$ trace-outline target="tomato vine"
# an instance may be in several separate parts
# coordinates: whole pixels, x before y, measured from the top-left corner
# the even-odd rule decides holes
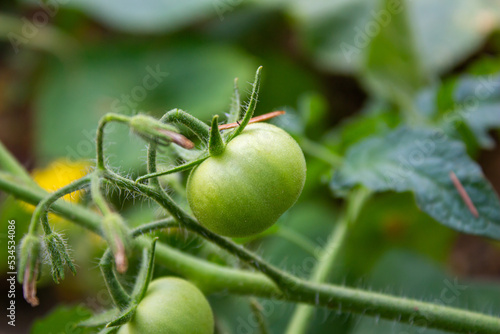
[[[213,155],[219,154],[230,141],[243,134],[253,115],[257,99],[261,72],[260,67],[256,74],[250,101],[243,117],[236,128],[230,132],[221,134],[218,125],[217,116],[213,118],[211,127],[190,115],[178,109],[168,112],[159,120],[140,115],[131,117],[114,114],[105,115],[99,125],[97,133],[97,158],[95,170],[88,175],[50,194],[41,189],[28,178],[25,170],[21,167],[4,147],[0,145],[0,164],[7,172],[0,172],[0,188],[26,202],[37,205],[31,222],[30,229],[23,242],[22,267],[19,273],[19,281],[24,283],[25,297],[33,304],[37,304],[35,280],[38,274],[39,252],[38,237],[48,246],[54,280],[58,281],[64,278],[65,266],[69,267],[72,272],[76,272],[63,238],[51,229],[47,221],[47,213],[51,210],[101,236],[107,241],[109,249],[104,253],[101,262],[102,273],[117,309],[104,323],[108,325],[102,332],[115,330],[132,319],[145,294],[152,275],[154,259],[172,271],[196,284],[205,294],[225,290],[231,293],[278,299],[320,307],[324,307],[418,324],[423,324],[427,327],[462,332],[499,333],[500,319],[492,316],[446,306],[372,292],[323,282],[338,254],[330,249],[322,255],[311,279],[307,280],[277,268],[246,248],[208,229],[180,207],[158,182],[158,176],[194,168]],[[149,142],[147,174],[133,180],[117,173],[107,167],[103,147],[105,126],[110,122],[118,122],[129,127],[136,133]],[[163,243],[157,243],[145,234],[175,224],[197,234],[252,267],[255,271],[221,266],[192,256]],[[102,185],[123,189],[156,202],[170,214],[169,218],[144,224],[133,230],[128,229],[119,215],[112,211],[102,193]],[[207,149],[196,159],[164,172],[157,172],[156,162],[158,146],[172,143],[187,148],[192,148],[191,142],[176,129],[175,123],[181,124],[194,132]],[[340,248],[350,224],[354,221],[371,192],[359,187],[350,191],[344,212],[331,236],[329,245],[334,249]],[[128,268],[124,260],[131,249],[141,249],[143,254],[143,264],[138,273],[133,291],[129,294],[120,284],[118,276]],[[100,210],[101,215],[80,205],[64,202],[60,197],[85,188],[90,188],[93,201]],[[310,308],[300,307],[293,318],[289,333],[303,331],[310,315]],[[240,111],[238,106],[232,110],[233,118],[239,120]],[[341,163],[338,159],[334,159],[336,164]],[[41,224],[42,232],[36,227]]]

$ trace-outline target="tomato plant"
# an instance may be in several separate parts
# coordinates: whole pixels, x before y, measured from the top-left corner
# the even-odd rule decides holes
[[[345,249],[350,249],[354,269],[375,257],[373,240],[353,231],[353,225],[373,220],[384,223],[365,230],[383,240],[395,239],[415,242],[414,248],[422,247],[413,233],[439,248],[449,229],[500,239],[500,201],[479,167],[468,155],[466,146],[449,137],[447,128],[426,124],[443,121],[436,114],[415,126],[402,120],[423,117],[410,108],[405,116],[394,119],[392,114],[360,118],[349,124],[355,135],[334,130],[322,144],[308,137],[307,120],[318,126],[310,110],[318,101],[308,100],[309,109],[300,116],[278,111],[254,117],[260,87],[262,67],[258,67],[248,104],[242,108],[237,84],[234,89],[233,103],[223,125],[215,115],[209,125],[191,114],[179,109],[170,110],[160,118],[142,114],[107,113],[97,125],[95,169],[51,193],[41,189],[22,166],[0,144],[0,189],[36,206],[19,248],[18,281],[23,284],[24,298],[33,306],[38,305],[37,284],[42,262],[49,265],[54,282],[61,283],[68,269],[75,275],[78,271],[63,233],[50,224],[49,213],[59,215],[98,235],[107,244],[99,265],[111,302],[106,311],[94,314],[78,325],[102,333],[221,333],[232,320],[232,310],[221,311],[220,301],[232,294],[259,297],[246,299],[251,315],[248,319],[237,318],[237,330],[268,332],[268,317],[283,318],[275,310],[282,301],[299,304],[279,328],[288,334],[309,332],[314,307],[322,307],[330,311],[375,317],[384,321],[382,330],[387,330],[387,321],[398,319],[402,324],[463,333],[499,333],[500,319],[493,315],[481,313],[473,299],[471,311],[453,301],[461,295],[467,296],[468,286],[428,269],[447,287],[440,290],[440,299],[432,302],[373,292],[363,288],[328,282]],[[126,175],[110,167],[106,144],[110,123],[116,123],[148,143],[146,169],[137,175]],[[322,169],[322,182],[314,175],[315,187],[309,193],[325,186],[337,196],[327,203],[315,202],[309,205],[314,211],[292,208],[306,186],[306,174]],[[147,221],[141,216],[134,225],[120,207],[122,192],[144,203],[155,203],[159,218]],[[264,259],[254,242],[264,245],[266,237],[277,237],[306,253],[303,262],[288,264],[290,248],[277,248],[278,259]],[[417,234],[404,215],[416,215],[416,207],[399,192],[412,193],[421,212],[417,223],[427,216],[426,224],[441,223],[443,229],[433,234]],[[297,232],[276,221],[289,209],[300,219]],[[425,266],[410,256],[392,259],[408,270],[417,272]],[[184,240],[196,240],[182,249],[163,233],[171,229]],[[311,223],[326,217],[325,232],[315,234],[315,243],[311,241]],[[395,192],[397,200],[375,202],[375,193]],[[86,195],[86,205],[62,200],[74,193]],[[483,140],[487,141],[486,125],[472,124]],[[384,263],[373,272],[383,276],[392,271]],[[170,178],[174,174],[188,171],[187,180]],[[160,163],[167,156],[176,158],[174,166]],[[307,167],[303,151],[316,162]],[[364,247],[348,244],[349,238],[357,239]],[[337,212],[331,210],[335,201],[343,203]],[[372,326],[361,323],[359,333]],[[367,213],[362,212],[369,202],[372,209]],[[394,282],[403,281],[402,277],[392,277]],[[408,263],[416,263],[418,268],[409,268]],[[262,122],[270,120],[284,127]],[[461,90],[471,89],[468,81]],[[117,199],[110,195],[115,191],[120,194]],[[360,256],[353,248],[364,249]]]

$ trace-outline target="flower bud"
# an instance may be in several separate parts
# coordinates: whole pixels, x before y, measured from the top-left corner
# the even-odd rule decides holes
[[[30,234],[26,234],[21,241],[20,246],[20,258],[18,276],[18,281],[23,284],[23,292],[25,300],[33,306],[37,306],[39,302],[36,296],[36,283],[40,270],[40,254],[41,244],[40,240],[37,236]]]
[[[126,272],[128,266],[127,253],[130,248],[131,243],[131,239],[128,228],[120,215],[115,213],[112,213],[103,217],[102,230],[104,236],[107,241],[115,259],[116,268],[119,273],[123,273]]]
[[[134,132],[148,141],[152,141],[162,145],[168,145],[172,142],[184,148],[189,149],[193,149],[195,144],[182,135],[178,133],[178,130],[173,126],[163,123],[156,119],[148,116],[139,114],[139,115],[134,116],[130,119],[129,124],[131,128]]]
[[[69,255],[68,248],[65,241],[60,234],[53,232],[43,237],[44,244],[52,269],[52,275],[55,282],[59,284],[59,280],[64,279],[64,266],[67,265],[70,269],[73,274],[76,274],[76,269]]]

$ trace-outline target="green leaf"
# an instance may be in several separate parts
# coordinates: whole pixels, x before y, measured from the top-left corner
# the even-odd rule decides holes
[[[382,5],[379,11],[386,13],[387,23],[379,24],[377,29],[381,31],[375,35],[368,46],[367,55],[364,72],[367,85],[374,93],[386,98],[397,103],[403,107],[408,107],[414,96],[426,79],[425,75],[418,56],[412,32],[410,28],[407,12],[408,1],[398,0],[382,0]]]
[[[72,307],[66,306],[59,306],[42,319],[35,321],[29,333],[34,334],[60,333],[73,334],[79,334],[94,333],[91,329],[77,327],[78,323],[92,315],[91,311],[85,307],[81,306],[76,306]]]
[[[444,0],[438,1],[426,0],[408,1],[411,18],[412,26],[416,39],[419,54],[425,68],[430,71],[441,73],[451,69],[471,55],[475,51],[482,46],[488,35],[498,27],[500,15],[500,3],[483,0],[474,1],[464,0]]]
[[[359,73],[366,53],[366,45],[375,34],[377,26],[382,26],[384,22],[376,1],[370,0],[341,0],[335,1],[313,0],[278,1],[284,4],[290,14],[295,20],[300,40],[318,67],[329,71],[343,73]],[[487,37],[499,24],[500,4],[491,1],[447,0],[438,1],[430,0],[419,1],[408,1],[408,10],[410,27],[414,35],[419,58],[425,71],[442,73],[451,69],[469,56],[482,45]]]
[[[370,136],[386,133],[397,126],[400,120],[396,113],[384,112],[378,112],[380,113],[366,114],[358,114],[344,121],[341,126],[336,129],[332,133],[333,138],[329,142],[334,145],[336,149],[339,153],[343,153],[351,146]]]
[[[500,94],[498,89],[500,86],[500,75],[489,75],[479,77],[463,76],[457,85],[454,95],[454,102],[460,107],[455,110],[456,115],[464,122],[466,123],[475,136],[477,141],[482,148],[487,148],[491,149],[495,146],[495,142],[488,133],[490,130],[500,128]]]
[[[500,85],[500,75],[483,73],[480,77],[468,74],[455,77],[421,91],[417,99],[417,105],[419,112],[431,119],[450,136],[460,139],[466,143],[468,149],[477,147],[491,149],[496,145],[489,133],[491,130],[500,128],[500,94],[498,89]],[[480,65],[485,63],[481,61],[475,64]]]
[[[370,39],[364,31],[366,23],[373,19],[369,14],[377,8],[377,2],[370,0],[355,0],[325,1],[321,0],[303,1],[288,1],[290,15],[297,21],[297,30],[306,50],[310,53],[317,66],[326,70],[343,73],[355,73],[361,69],[366,46]]]
[[[179,29],[195,22],[218,14],[217,9],[226,3],[224,1],[204,0],[187,0],[183,1],[165,0],[144,0],[140,2],[133,1],[129,1],[125,3],[119,0],[97,1],[99,0],[74,0],[68,3],[68,7],[79,9],[100,22],[112,28],[123,31],[145,33],[170,31]],[[23,2],[35,2],[32,0],[26,0]],[[236,7],[231,2],[231,8]],[[61,2],[61,4],[66,4],[66,2]]]
[[[299,96],[298,103],[298,110],[305,125],[312,133],[318,132],[319,129],[323,130],[326,126],[328,113],[328,102],[324,96],[316,92],[307,92]]]
[[[340,192],[361,183],[374,191],[384,191],[391,190],[399,192],[411,191],[415,194],[418,206],[425,212],[442,224],[462,232],[487,236],[500,240],[500,202],[489,182],[485,179],[479,166],[469,158],[462,143],[448,139],[441,131],[422,128],[418,129],[400,127],[386,135],[369,138],[351,147],[347,152],[343,166],[334,174],[331,184],[333,189]],[[451,171],[459,179],[478,212],[477,219],[467,206],[454,185],[450,176]]]

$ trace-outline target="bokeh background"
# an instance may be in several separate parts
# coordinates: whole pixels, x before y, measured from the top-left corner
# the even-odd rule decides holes
[[[500,0],[407,0],[398,4],[397,13],[387,12],[392,1],[372,0],[143,0],[56,0],[42,1],[20,0],[0,4],[0,139],[45,189],[54,190],[83,174],[94,157],[95,130],[100,117],[109,111],[131,115],[141,111],[158,117],[171,108],[180,108],[208,122],[214,114],[224,115],[230,108],[234,77],[238,77],[242,97],[247,98],[256,67],[264,67],[257,114],[286,109],[287,115],[274,121],[303,141],[308,165],[307,184],[300,201],[277,223],[284,231],[301,234],[310,240],[309,249],[323,246],[337,216],[342,201],[332,195],[328,184],[333,170],[311,142],[319,143],[332,152],[342,154],[349,146],[367,136],[388,131],[406,117],[405,110],[416,107],[418,113],[451,112],[461,107],[455,88],[472,75],[491,83],[491,98],[457,135],[466,142],[469,154],[479,161],[489,181],[500,191],[500,158],[496,128],[500,128],[500,85],[496,74],[500,68]],[[331,281],[437,301],[445,288],[459,278],[466,287],[447,303],[499,314],[500,246],[484,238],[464,235],[442,226],[417,209],[412,195],[387,193],[376,196],[363,211],[347,243]],[[72,321],[109,302],[96,264],[104,246],[99,239],[54,216],[50,221],[68,236],[79,273],[56,286],[46,274],[40,283],[40,306],[33,308],[23,301],[18,290],[16,332],[1,321],[1,333],[47,333],[47,327],[55,333],[84,333],[65,326]],[[310,333],[417,333],[417,329],[395,323],[317,310]],[[109,128],[106,148],[112,165],[125,174],[136,175],[145,171],[145,143],[120,126]],[[272,262],[306,277],[309,272],[307,247],[296,247],[283,232],[247,244]],[[220,333],[254,333],[244,325],[250,313],[246,298],[220,294],[211,297]],[[162,215],[157,207],[116,193],[110,195],[116,208],[120,209],[132,226]],[[4,238],[8,219],[16,219],[18,239],[25,232],[33,208],[3,194],[0,203],[0,227]],[[200,247],[201,240],[172,232],[162,238],[185,250],[222,263],[233,263],[210,247]],[[276,302],[268,319],[274,333],[281,333],[294,306]],[[164,179],[182,203],[184,174]],[[0,272],[6,272],[6,251],[0,251]],[[67,199],[86,203],[85,193]],[[162,158],[165,165],[175,163],[166,153]],[[156,274],[168,274],[161,267]]]

